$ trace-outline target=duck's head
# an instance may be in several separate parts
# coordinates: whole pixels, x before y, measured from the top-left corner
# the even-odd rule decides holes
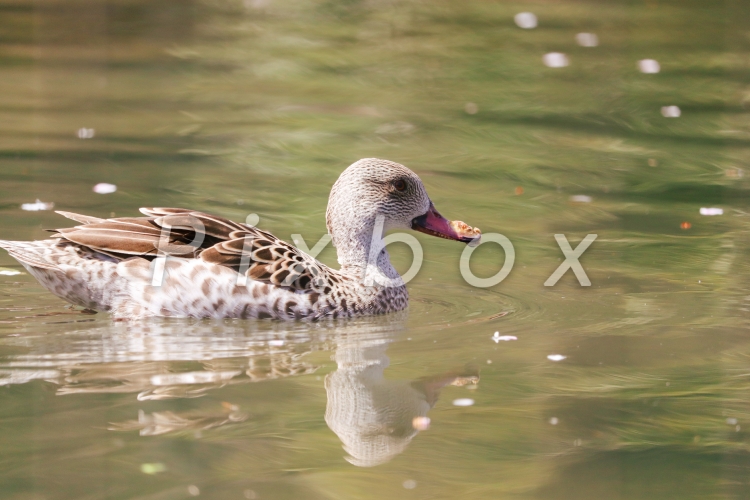
[[[474,241],[481,236],[481,231],[460,221],[451,221],[441,216],[432,203],[420,178],[405,166],[385,160],[369,158],[359,160],[347,168],[340,176],[332,188],[327,209],[327,227],[335,245],[340,251],[358,243],[365,243],[362,239],[371,239],[377,216],[383,216],[383,230],[402,229],[412,229],[435,236],[466,243]]]

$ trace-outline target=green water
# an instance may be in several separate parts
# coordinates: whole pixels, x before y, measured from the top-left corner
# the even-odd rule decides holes
[[[734,1],[487,2],[326,0],[0,2],[0,239],[45,239],[45,230],[70,224],[52,211],[24,212],[19,205],[41,199],[59,209],[105,217],[135,215],[140,206],[184,206],[240,220],[257,213],[262,227],[285,239],[299,232],[311,247],[325,232],[324,214],[328,191],[342,169],[362,157],[379,157],[401,162],[419,173],[442,214],[509,237],[515,248],[516,262],[507,280],[486,290],[469,286],[458,273],[462,244],[420,235],[426,262],[410,287],[411,307],[404,315],[327,324],[179,320],[118,323],[69,308],[25,274],[0,274],[0,497],[7,499],[318,499],[447,498],[632,499],[747,498],[750,494],[750,120],[750,4]],[[574,246],[588,233],[599,237],[580,259],[593,285],[582,288],[570,270],[553,288],[542,285],[563,260],[555,234],[565,234]],[[471,269],[482,278],[498,272],[504,254],[490,243],[474,252]],[[539,16],[537,29],[519,29],[512,16],[527,10]],[[549,69],[541,58],[548,52],[566,53],[569,66]],[[574,36],[582,31],[599,35],[598,47],[580,47]],[[409,248],[392,250],[398,269],[409,268]],[[640,59],[659,60],[659,74],[639,73]],[[117,184],[117,193],[101,195],[91,191],[99,181]],[[0,265],[6,272],[24,270],[2,251]],[[679,106],[680,118],[662,117],[663,106]],[[723,216],[701,216],[699,208],[723,208]],[[329,246],[319,258],[334,265],[335,253]],[[80,128],[95,130],[91,139],[78,139]],[[494,331],[518,340],[494,342]]]

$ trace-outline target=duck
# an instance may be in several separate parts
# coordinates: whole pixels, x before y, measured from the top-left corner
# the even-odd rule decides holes
[[[412,230],[463,243],[477,243],[482,231],[461,221],[449,221],[437,211],[418,175],[400,163],[366,157],[345,168],[331,189],[326,214],[327,229],[337,253],[340,269],[333,269],[294,246],[257,227],[192,209],[156,207],[139,209],[143,217],[102,218],[61,211],[57,212],[80,225],[52,230],[51,238],[38,241],[0,241],[0,248],[6,249],[46,290],[68,302],[94,312],[108,312],[114,320],[131,320],[152,317],[208,318],[248,318],[290,320],[313,320],[383,314],[404,310],[408,305],[408,291],[391,262],[383,240],[386,231]]]

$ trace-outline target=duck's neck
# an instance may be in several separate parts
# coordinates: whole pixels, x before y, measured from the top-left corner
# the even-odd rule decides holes
[[[384,230],[382,220],[371,220],[357,226],[350,224],[336,231],[332,236],[334,244],[337,250],[338,261],[341,266],[341,272],[357,278],[368,286],[375,286],[385,284],[384,280],[379,279],[380,275],[390,281],[389,285],[400,284],[400,276],[391,263],[383,241]]]

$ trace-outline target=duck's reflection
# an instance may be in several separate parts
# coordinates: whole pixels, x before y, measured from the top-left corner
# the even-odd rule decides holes
[[[10,347],[13,354],[0,357],[0,385],[20,384],[39,379],[58,384],[57,394],[136,393],[139,401],[199,397],[212,389],[232,384],[254,382],[312,373],[318,368],[302,359],[308,353],[319,348],[318,331],[300,328],[286,329],[273,324],[216,322],[158,321],[87,329],[52,335],[4,338],[0,347]],[[19,355],[18,348],[27,351]]]
[[[390,339],[351,335],[341,337],[336,345],[335,360],[339,368],[326,377],[327,405],[325,419],[329,427],[341,440],[345,450],[349,455],[346,459],[354,465],[368,467],[385,463],[404,451],[415,435],[429,423],[425,416],[437,401],[441,389],[447,385],[475,384],[479,381],[478,373],[470,371],[446,373],[411,381],[385,380],[383,371],[389,366],[389,359],[385,353]]]
[[[161,321],[96,327],[47,335],[7,337],[0,340],[0,386],[40,380],[57,384],[57,395],[108,393],[133,393],[141,401],[201,397],[211,390],[234,384],[252,383],[310,374],[319,368],[306,358],[312,352],[333,350],[337,369],[326,377],[327,406],[324,420],[342,442],[350,463],[359,466],[372,466],[384,463],[403,452],[415,435],[429,425],[428,412],[435,404],[442,388],[447,385],[477,384],[477,371],[467,370],[444,373],[411,381],[386,380],[383,373],[389,364],[386,348],[404,329],[405,313],[391,316],[326,324],[284,324],[265,322],[211,322]],[[223,407],[209,410],[138,412],[137,419],[110,424],[110,430],[137,431],[144,437],[184,431],[198,432],[247,420],[250,416],[231,403],[222,403]]]

